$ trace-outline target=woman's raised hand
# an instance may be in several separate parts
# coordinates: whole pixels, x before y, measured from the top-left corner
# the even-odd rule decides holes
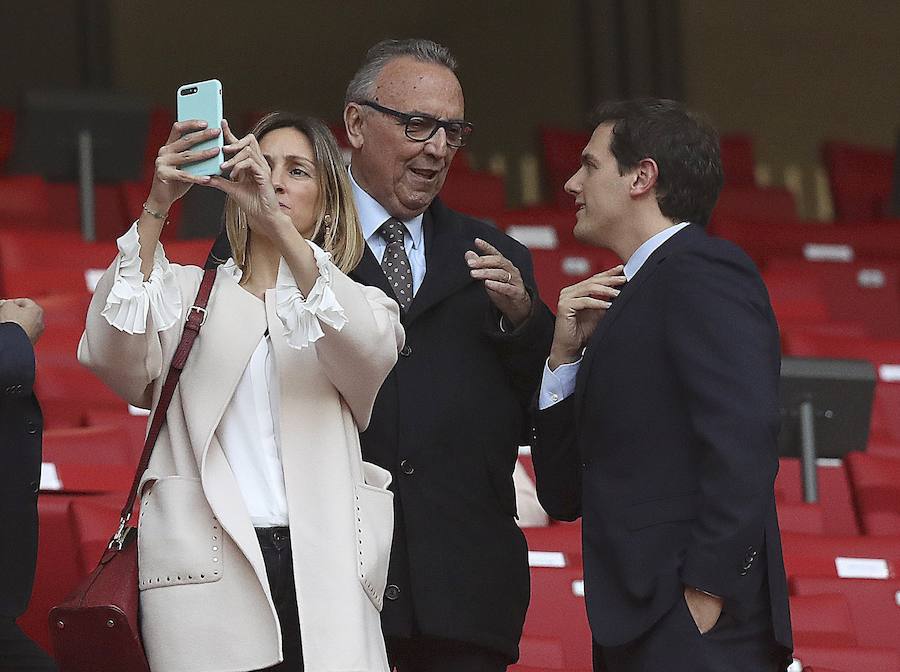
[[[194,176],[182,170],[183,165],[215,157],[218,153],[218,148],[203,150],[193,150],[195,145],[215,137],[222,132],[220,128],[207,128],[207,122],[200,120],[189,120],[175,123],[164,146],[160,148],[155,164],[155,171],[150,193],[147,200],[148,206],[160,212],[167,212],[173,203],[184,195],[193,184],[209,184],[209,178],[205,176]]]
[[[272,239],[279,226],[290,223],[289,219],[280,209],[272,182],[271,169],[261,152],[257,139],[252,133],[239,139],[232,133],[226,121],[222,121],[225,143],[224,152],[231,157],[221,165],[224,173],[230,173],[230,178],[213,176],[208,183],[232,197],[248,218],[248,226]]]

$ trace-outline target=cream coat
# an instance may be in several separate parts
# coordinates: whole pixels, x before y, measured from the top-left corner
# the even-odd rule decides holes
[[[405,340],[396,304],[380,290],[356,284],[331,265],[332,287],[349,320],[340,332],[323,325],[325,336],[301,351],[287,346],[270,289],[264,305],[220,268],[209,303],[208,316],[188,360],[143,480],[139,529],[139,573],[143,640],[153,672],[224,672],[263,669],[281,661],[281,636],[259,545],[246,508],[215,431],[256,345],[266,329],[270,330],[280,390],[280,431],[305,669],[309,672],[388,671],[379,617],[391,544],[393,509],[389,472],[361,460],[358,433],[367,426],[375,397]],[[203,277],[200,268],[173,265],[185,308],[178,324],[158,334],[148,319],[147,334],[130,335],[111,327],[101,315],[114,278],[115,262],[97,285],[77,357],[131,404],[151,409],[156,404],[188,310]]]

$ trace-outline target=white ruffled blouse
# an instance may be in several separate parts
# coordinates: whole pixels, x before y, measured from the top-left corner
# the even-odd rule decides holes
[[[289,525],[278,426],[278,386],[269,337],[263,335],[215,432],[234,473],[254,526],[259,527]],[[110,325],[129,334],[146,333],[148,315],[157,333],[171,328],[182,314],[182,300],[174,271],[166,257],[162,243],[157,244],[151,276],[145,282],[141,270],[139,237],[136,223],[117,242],[119,251],[113,285],[102,314]],[[284,328],[284,336],[291,347],[301,350],[324,336],[321,322],[340,332],[348,320],[331,287],[333,267],[329,254],[308,240],[320,274],[308,296],[304,297],[284,260],[280,263],[274,290],[277,315]],[[238,283],[241,271],[231,258],[222,266]]]

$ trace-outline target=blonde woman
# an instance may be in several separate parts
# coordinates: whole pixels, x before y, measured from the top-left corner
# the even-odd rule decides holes
[[[152,671],[388,670],[379,619],[391,540],[393,507],[389,473],[360,458],[358,432],[366,427],[377,392],[404,342],[397,303],[379,290],[357,284],[347,277],[365,250],[346,173],[332,135],[320,121],[277,112],[262,119],[250,134],[238,140],[227,127],[209,129],[200,121],[178,122],[160,151],[155,178],[140,218],[118,241],[119,254],[97,286],[78,353],[80,359],[131,404],[153,409],[201,280],[201,268],[168,263],[159,236],[169,207],[195,183],[216,187],[227,194],[226,225],[233,256],[218,268],[203,326],[184,369],[141,486],[142,500],[138,533],[142,636]],[[191,177],[181,167],[216,152],[193,150],[195,144],[224,132],[226,177]]]

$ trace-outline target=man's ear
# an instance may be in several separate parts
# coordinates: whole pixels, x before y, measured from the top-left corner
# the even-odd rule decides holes
[[[655,161],[650,158],[645,158],[640,161],[635,172],[634,172],[630,190],[632,196],[641,196],[654,190],[657,184],[659,175],[659,170]]]
[[[362,127],[364,122],[360,106],[352,102],[347,104],[344,111],[344,122],[348,140],[353,149],[360,149],[363,144],[363,138]]]

